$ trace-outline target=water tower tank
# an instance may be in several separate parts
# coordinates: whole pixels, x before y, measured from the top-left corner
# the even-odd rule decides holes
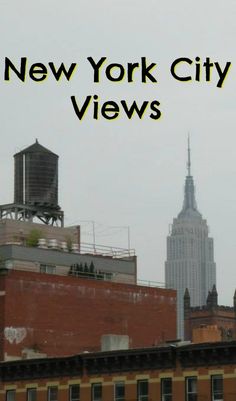
[[[48,207],[58,209],[58,156],[41,145],[36,141],[34,144],[14,155],[15,163],[15,176],[14,199],[14,203],[18,204],[35,205]]]

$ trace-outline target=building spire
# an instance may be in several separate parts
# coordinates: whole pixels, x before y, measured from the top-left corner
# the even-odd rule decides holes
[[[187,175],[185,180],[184,197],[184,201],[182,210],[179,215],[179,217],[201,217],[201,214],[198,212],[195,197],[195,190],[194,185],[193,178],[191,174],[191,157],[190,142],[190,138],[188,134],[188,142],[187,163]]]
[[[191,176],[191,157],[190,142],[190,137],[188,133],[188,157],[187,166],[188,176]]]

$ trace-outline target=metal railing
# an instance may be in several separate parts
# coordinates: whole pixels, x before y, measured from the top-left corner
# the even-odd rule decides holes
[[[113,258],[124,258],[128,257],[135,256],[135,250],[133,249],[128,249],[110,246],[107,246],[98,244],[84,243],[82,242],[80,245],[79,253],[84,254],[88,253],[89,254],[107,256],[109,256]]]
[[[102,245],[101,244],[85,243],[83,242],[79,244],[71,243],[69,247],[66,242],[50,238],[51,239],[41,238],[40,239],[37,247],[47,249],[52,249],[56,251],[62,251],[66,252],[83,254],[96,255],[104,256],[118,259],[134,257],[135,255],[135,249],[127,249],[118,247]],[[25,239],[15,238],[9,238],[5,237],[4,241],[0,242],[0,245],[11,245],[28,246]]]
[[[166,286],[164,282],[159,282],[147,280],[142,280],[144,279],[140,280],[141,279],[137,280],[137,285],[150,287],[159,288],[166,288]]]

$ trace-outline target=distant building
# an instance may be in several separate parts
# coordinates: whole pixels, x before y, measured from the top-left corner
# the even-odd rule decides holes
[[[234,306],[233,307],[218,305],[218,296],[215,284],[207,297],[206,304],[202,306],[194,307],[191,306],[191,298],[188,289],[186,289],[184,297],[184,308],[185,330],[185,340],[196,341],[196,334],[198,339],[203,335],[212,333],[213,338],[223,341],[232,340],[236,340],[236,291],[233,298],[234,302]]]
[[[177,289],[177,316],[178,338],[184,338],[184,310],[183,299],[186,287],[188,288],[191,298],[192,306],[199,306],[204,305],[208,292],[216,282],[216,267],[214,259],[213,239],[208,236],[209,233],[207,223],[203,218],[197,208],[195,197],[195,192],[193,178],[191,174],[190,148],[188,142],[188,158],[187,169],[188,173],[185,180],[184,201],[182,210],[174,220],[172,225],[170,234],[167,238],[167,259],[165,265],[165,275],[166,287]]]

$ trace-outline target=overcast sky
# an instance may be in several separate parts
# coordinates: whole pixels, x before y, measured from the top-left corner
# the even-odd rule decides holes
[[[127,247],[127,230],[110,228],[114,226],[131,226],[131,246],[135,248],[138,256],[138,274],[140,279],[164,281],[164,263],[166,256],[166,238],[170,224],[182,208],[184,179],[186,174],[187,136],[190,131],[192,152],[192,170],[195,183],[198,208],[210,226],[210,234],[214,239],[219,299],[222,304],[231,304],[236,282],[235,278],[236,168],[235,150],[236,140],[236,72],[235,68],[236,0],[225,2],[214,0],[193,2],[188,0],[170,1],[113,0],[87,1],[75,0],[64,2],[56,0],[35,2],[27,0],[17,1],[2,0],[0,7],[0,60],[1,142],[0,153],[1,163],[0,176],[1,190],[0,203],[13,202],[13,154],[31,144],[38,138],[39,142],[60,156],[60,181],[59,190],[60,204],[65,213],[67,225],[78,223],[82,220],[95,220],[96,239],[99,244],[110,244]],[[141,105],[144,100],[160,102],[161,118],[157,120],[150,119],[149,104],[142,120],[137,117],[129,120],[121,108],[120,117],[112,122],[103,118],[93,119],[92,101],[89,110],[80,122],[73,109],[70,97],[74,95],[81,107],[87,96],[99,95],[100,107],[107,100],[117,101],[118,106],[123,99],[129,104],[135,100]],[[108,81],[104,72],[109,63],[121,63],[126,69],[128,63],[141,63],[141,57],[146,57],[148,63],[158,64],[152,71],[158,83],[142,83],[140,69],[135,71],[133,83],[127,83],[127,74],[120,83]],[[20,68],[21,57],[27,57],[26,79],[24,83],[12,72],[8,83],[4,79],[5,57],[9,58],[16,67]],[[207,83],[203,64],[208,56],[213,63],[218,62],[222,72],[228,61],[232,63],[222,88],[217,88],[219,77],[215,64],[211,69],[211,80]],[[57,83],[49,67],[49,61],[56,65],[77,63],[77,68],[69,82],[64,77]],[[193,78],[190,82],[180,82],[173,78],[170,72],[171,63],[181,56],[194,61],[191,65],[183,64],[175,71]],[[43,63],[48,70],[48,78],[40,83],[29,78],[29,69],[33,63]],[[108,57],[101,71],[99,84],[93,82],[93,70],[86,57],[92,57],[96,62],[102,57]],[[91,242],[92,225],[83,223],[84,241]],[[200,57],[201,81],[195,82],[196,57]]]

